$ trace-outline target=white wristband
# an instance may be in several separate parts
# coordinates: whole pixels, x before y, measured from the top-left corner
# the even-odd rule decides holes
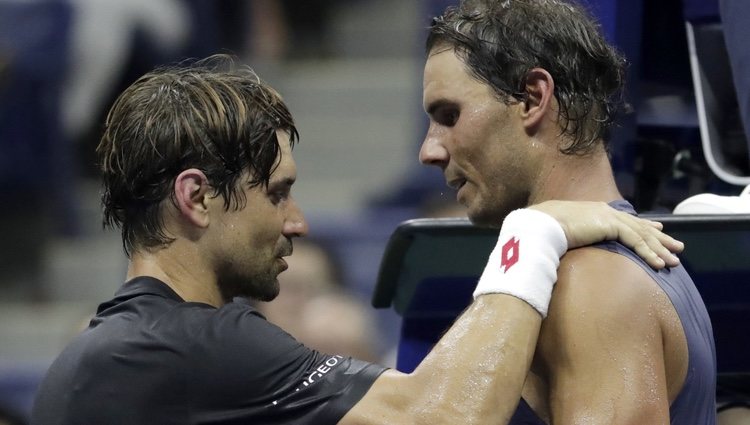
[[[553,287],[557,279],[557,270],[560,258],[567,250],[567,239],[561,226],[554,218],[537,210],[529,209],[520,209],[512,212],[504,220],[499,236],[498,243],[490,255],[488,262],[474,292],[474,297],[484,294],[495,293],[507,294],[522,299],[538,311],[542,316],[546,317]]]

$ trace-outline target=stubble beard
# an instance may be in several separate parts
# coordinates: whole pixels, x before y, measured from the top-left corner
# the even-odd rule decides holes
[[[250,275],[242,275],[238,273],[227,274],[222,278],[219,279],[219,289],[223,298],[227,303],[236,297],[240,297],[265,302],[270,301],[276,298],[280,291],[280,286],[277,278],[278,274],[274,267],[270,267],[267,271]]]
[[[505,202],[488,202],[479,198],[479,204],[472,209],[467,208],[467,216],[474,225],[481,227],[496,229],[500,229],[505,218],[512,211],[519,208],[525,208],[527,205],[520,200],[508,200]]]

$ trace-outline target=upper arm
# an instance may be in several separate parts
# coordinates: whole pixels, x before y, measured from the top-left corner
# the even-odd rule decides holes
[[[395,424],[407,424],[411,423],[405,411],[409,403],[403,395],[402,390],[409,385],[407,375],[395,370],[387,370],[378,377],[366,394],[338,423],[342,425]]]
[[[552,422],[556,424],[581,423],[633,424],[669,423],[669,404],[666,381],[662,337],[659,321],[652,308],[660,290],[639,267],[623,256],[594,248],[584,248],[569,252],[562,260],[558,273],[558,281],[547,319],[543,324],[538,345],[536,364],[547,378]]]
[[[429,425],[439,423],[453,424],[458,423],[466,424],[483,423],[504,424],[508,422],[520,398],[520,394],[516,395],[514,404],[506,404],[507,418],[494,420],[492,415],[475,415],[471,412],[462,411],[461,405],[466,400],[483,398],[483,394],[473,394],[467,391],[459,394],[442,389],[439,382],[435,382],[435,387],[422,385],[413,374],[405,374],[396,370],[387,370],[379,376],[364,396],[337,424],[342,425]],[[505,402],[501,398],[497,398],[498,408]],[[469,377],[453,378],[454,379],[470,381]],[[456,368],[466,367],[466,365],[452,365]],[[441,374],[438,371],[425,371],[429,373]],[[448,387],[450,383],[444,383],[442,387]],[[454,398],[460,396],[460,401]]]
[[[517,298],[503,294],[488,294],[477,298],[452,326],[413,372],[407,375],[393,371],[384,372],[340,423],[345,424],[434,424],[438,423],[485,424],[507,424],[515,411],[537,342],[541,317],[529,304]]]

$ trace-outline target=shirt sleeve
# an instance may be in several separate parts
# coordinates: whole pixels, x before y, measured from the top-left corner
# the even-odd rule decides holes
[[[205,322],[195,340],[196,344],[189,357],[196,360],[192,366],[194,377],[190,382],[191,403],[194,407],[193,417],[196,423],[229,424],[239,423],[286,424],[335,424],[361,399],[385,368],[381,366],[347,357],[324,354],[307,348],[281,329],[265,320],[258,312],[246,304],[234,302],[220,309]]]

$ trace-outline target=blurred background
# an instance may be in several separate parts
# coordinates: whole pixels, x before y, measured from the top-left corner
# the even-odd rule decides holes
[[[235,53],[248,61],[264,79],[282,93],[296,119],[302,142],[294,149],[300,176],[293,193],[307,214],[311,229],[310,247],[296,251],[277,306],[265,306],[267,314],[305,342],[325,350],[341,350],[390,365],[400,323],[394,313],[369,307],[380,259],[389,236],[400,221],[416,217],[461,215],[438,170],[419,166],[416,154],[427,123],[421,108],[421,73],[425,28],[450,0],[0,0],[0,193],[5,202],[0,217],[0,405],[23,419],[30,409],[34,391],[46,367],[103,300],[109,299],[123,281],[126,265],[118,232],[102,231],[94,150],[108,106],[122,89],[156,65],[223,52]],[[642,211],[668,212],[689,195],[706,192],[738,195],[743,182],[719,178],[706,159],[696,97],[686,22],[720,24],[718,0],[666,0],[658,1],[587,0],[588,5],[601,22],[606,34],[630,59],[628,100],[632,107],[612,136],[613,165],[624,195]],[[748,153],[733,87],[722,92],[720,133],[723,157],[732,175],[748,175]],[[731,85],[731,72],[723,45],[717,44],[724,56],[711,65],[730,77],[721,79]],[[346,316],[351,328],[333,330],[342,320]],[[343,336],[335,342],[324,338],[333,333]],[[325,318],[332,310],[342,315]]]

